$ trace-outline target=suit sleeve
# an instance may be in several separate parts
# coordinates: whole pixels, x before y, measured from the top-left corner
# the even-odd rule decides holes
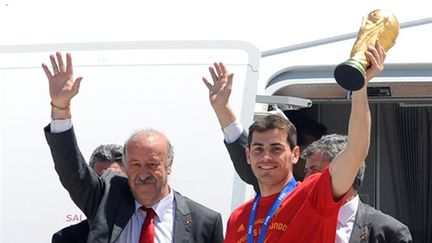
[[[253,173],[251,166],[247,162],[246,154],[245,153],[247,145],[247,135],[245,130],[238,139],[234,142],[229,144],[225,143],[226,147],[228,151],[232,162],[237,173],[243,181],[253,186],[256,192],[258,192],[259,188],[257,179]]]
[[[63,186],[69,193],[74,202],[84,213],[88,218],[92,218],[96,213],[103,191],[103,184],[100,179],[92,169],[88,165],[84,159],[78,147],[73,128],[61,133],[51,133],[49,125],[44,128],[46,139],[50,148],[54,163],[55,169]]]
[[[220,243],[224,242],[223,230],[222,219],[220,214],[218,214],[216,218],[215,225],[212,238],[212,243]]]
[[[84,220],[79,223],[66,227],[55,233],[52,238],[52,243],[84,243],[87,241],[87,236],[89,233],[89,227],[88,220]]]
[[[379,210],[380,214],[378,215],[385,215],[375,220],[374,224],[376,224],[380,230],[384,232],[384,237],[386,241],[386,242],[405,243],[409,243],[413,242],[413,241],[409,228],[404,224],[389,215],[384,214],[380,211]],[[383,226],[379,227],[380,223]]]
[[[394,231],[392,236],[389,242],[408,243],[409,243],[413,242],[411,234],[407,226],[403,225],[400,228]]]

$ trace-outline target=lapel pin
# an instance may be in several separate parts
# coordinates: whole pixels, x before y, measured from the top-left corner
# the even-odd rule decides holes
[[[191,225],[192,224],[192,220],[190,219],[186,219],[185,222],[186,225]]]
[[[360,234],[360,241],[364,241],[366,238],[367,232],[367,228],[366,228],[362,230]]]

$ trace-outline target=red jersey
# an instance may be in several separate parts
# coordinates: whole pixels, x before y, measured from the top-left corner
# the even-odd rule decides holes
[[[303,182],[298,182],[297,187],[286,197],[270,222],[264,241],[267,243],[273,242],[292,243],[304,243],[315,242],[331,243],[335,242],[336,228],[339,208],[343,205],[343,197],[337,201],[334,200],[331,185],[331,181],[329,172],[327,167],[322,174],[318,173],[310,176]],[[240,243],[247,242],[247,236],[248,226],[253,200],[250,200],[233,211],[227,224],[225,243]],[[260,230],[266,215],[279,193],[265,197],[261,197],[259,202],[254,225],[254,242],[258,239]]]

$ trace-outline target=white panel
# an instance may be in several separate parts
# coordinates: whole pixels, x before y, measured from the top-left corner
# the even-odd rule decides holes
[[[166,133],[174,145],[175,155],[170,183],[174,189],[199,202],[222,213],[225,223],[231,211],[233,196],[244,197],[244,188],[236,192],[234,170],[223,142],[223,135],[208,99],[208,91],[201,79],[204,75],[209,77],[208,68],[214,61],[224,61],[235,76],[231,103],[235,111],[242,114],[242,122],[247,123],[252,120],[257,76],[256,70],[259,58],[258,51],[247,52],[250,47],[244,43],[225,43],[228,48],[221,48],[220,43],[206,43],[209,47],[193,48],[181,43],[165,43],[168,50],[160,46],[156,49],[136,49],[90,50],[86,44],[79,46],[67,45],[4,47],[0,66],[1,154],[1,242],[49,242],[54,232],[67,225],[76,223],[84,217],[61,185],[53,167],[52,159],[44,137],[42,128],[50,122],[50,101],[46,77],[40,66],[42,62],[49,63],[49,50],[72,49],[75,76],[84,75],[79,94],[72,100],[72,117],[78,141],[85,158],[89,158],[92,150],[100,144],[123,143],[132,132],[138,129],[152,127]],[[244,103],[250,108],[242,109]]]

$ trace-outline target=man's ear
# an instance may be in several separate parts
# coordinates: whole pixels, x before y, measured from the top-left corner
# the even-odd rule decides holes
[[[247,163],[250,165],[251,164],[250,159],[250,149],[248,148],[246,148],[245,152],[247,160]]]
[[[299,146],[295,146],[293,150],[292,151],[291,157],[292,163],[293,164],[297,164],[298,160],[299,162],[300,154],[300,148]]]
[[[170,175],[172,171],[172,164],[171,164],[167,166],[167,171],[168,175]]]

